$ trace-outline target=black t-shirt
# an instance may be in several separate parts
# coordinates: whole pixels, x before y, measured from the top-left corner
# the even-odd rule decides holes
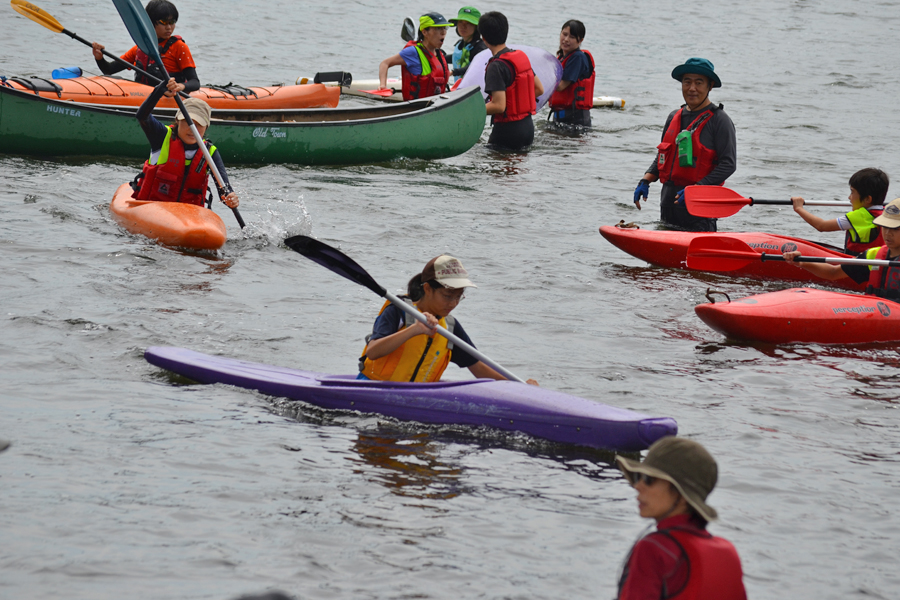
[[[504,91],[511,86],[514,80],[514,76],[513,72],[505,62],[501,60],[493,60],[488,64],[485,74],[485,91],[488,95],[496,91]],[[509,48],[503,48],[494,58],[498,57],[513,50]]]

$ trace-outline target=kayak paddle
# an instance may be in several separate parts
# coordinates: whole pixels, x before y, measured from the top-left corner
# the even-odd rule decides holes
[[[395,94],[397,92],[392,88],[383,88],[385,89],[369,90],[359,90],[365,93],[383,97],[389,97]]]
[[[283,240],[286,246],[335,273],[360,285],[389,300],[396,306],[422,323],[428,324],[426,317],[417,309],[388,291],[377,283],[360,265],[339,250],[311,237],[298,235]],[[510,380],[525,383],[522,379],[496,363],[460,338],[441,326],[437,326],[437,332],[471,355],[503,375]]]
[[[684,195],[687,209],[691,215],[708,218],[722,218],[734,215],[743,207],[757,205],[792,205],[791,200],[774,200],[747,198],[730,189],[718,186],[704,186],[695,185],[686,187]],[[807,201],[804,205],[819,206],[832,206],[849,207],[850,203],[837,201]]]
[[[157,36],[147,13],[138,0],[112,0],[132,38],[141,50],[156,62],[163,71],[166,81],[169,76],[162,61],[159,51]],[[199,146],[204,158],[220,189],[229,189],[225,184],[205,144],[187,110],[180,96],[176,94],[174,97]],[[246,226],[237,208],[231,208],[241,228]]]
[[[729,271],[736,270],[753,262],[762,261],[785,261],[783,255],[760,253],[741,240],[726,236],[710,235],[697,237],[690,242],[687,253],[687,266],[691,269],[707,271]],[[800,262],[840,264],[853,264],[879,266],[900,266],[900,261],[875,260],[854,258],[797,256],[793,261]]]
[[[416,39],[416,26],[414,20],[410,17],[406,17],[403,22],[401,33],[402,40],[408,42]]]
[[[92,46],[92,43],[72,32],[66,29],[50,14],[33,4],[24,0],[11,0],[11,4],[13,9],[23,15],[35,22],[57,33],[63,33],[78,41],[83,43],[88,46]],[[160,81],[157,77],[114,55],[105,50],[101,50],[103,54],[117,62],[125,65],[128,69],[133,70],[159,83]],[[190,97],[186,93],[180,92],[183,97]]]

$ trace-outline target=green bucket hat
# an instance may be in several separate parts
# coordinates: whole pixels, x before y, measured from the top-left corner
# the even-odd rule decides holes
[[[713,88],[717,88],[722,86],[721,81],[714,71],[714,66],[709,60],[702,58],[689,58],[685,63],[676,67],[672,72],[672,77],[680,82],[685,74],[698,74],[706,76],[711,80]]]
[[[628,480],[633,483],[635,473],[640,473],[670,482],[692,507],[707,521],[717,520],[717,511],[704,502],[717,483],[717,465],[714,459],[702,445],[692,440],[671,436],[660,439],[651,445],[644,461],[640,462],[617,456],[616,461]]]
[[[450,24],[457,25],[459,21],[465,21],[477,26],[481,15],[480,11],[474,7],[470,6],[467,6],[460,9],[456,18],[454,19],[450,19]]]
[[[432,27],[451,27],[450,23],[440,14],[435,12],[422,15],[419,19],[419,29],[422,30]]]

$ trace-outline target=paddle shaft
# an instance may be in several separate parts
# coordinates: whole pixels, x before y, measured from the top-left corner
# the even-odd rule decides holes
[[[751,197],[750,198],[749,206],[758,205],[792,205],[792,200],[768,199],[759,199]],[[818,206],[839,206],[843,207],[850,206],[849,202],[837,201],[805,201],[803,205]]]
[[[460,338],[443,327],[438,325],[436,328],[438,333],[449,340],[472,356],[489,366],[508,379],[522,383],[526,382],[500,365],[496,363]],[[390,292],[385,291],[384,297],[391,301],[394,305],[412,316],[417,320],[427,325],[427,318],[417,309]]]
[[[896,267],[900,266],[900,261],[894,261],[874,259],[847,258],[831,257],[811,257],[799,256],[792,259],[796,262],[820,263],[837,264],[849,264],[879,266],[889,266]],[[785,261],[784,255],[775,255],[763,253],[759,256],[761,261]]]

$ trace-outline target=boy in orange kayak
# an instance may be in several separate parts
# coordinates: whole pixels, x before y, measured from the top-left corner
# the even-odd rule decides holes
[[[889,187],[889,179],[887,174],[877,168],[867,168],[856,172],[849,180],[850,190],[851,211],[836,219],[824,219],[813,214],[804,208],[805,200],[801,197],[791,197],[794,211],[819,232],[846,231],[845,250],[848,254],[861,255],[871,248],[881,247],[883,241],[879,233],[879,228],[872,221],[882,213],[884,201]]]
[[[655,519],[657,530],[643,537],[632,547],[620,578],[618,600],[645,600],[665,598],[715,598],[719,600],[746,600],[746,592],[742,580],[742,569],[739,557],[732,543],[706,532],[707,522],[717,519],[717,512],[705,502],[717,481],[717,466],[715,460],[703,446],[693,440],[669,436],[652,444],[643,463],[620,456],[616,458],[619,468],[636,491],[640,517]]]
[[[191,52],[181,37],[173,35],[178,16],[177,8],[167,0],[152,0],[146,5],[146,10],[155,29],[159,45],[159,51],[165,68],[169,75],[175,79],[178,85],[177,91],[185,91],[189,93],[198,90],[200,86]],[[155,86],[164,79],[163,72],[155,62],[135,45],[119,58],[158,77],[156,82],[139,73],[135,73],[135,81],[148,85]],[[93,54],[98,66],[105,75],[111,75],[128,68],[120,63],[107,62],[101,52],[106,48],[95,41],[92,45]]]
[[[795,262],[794,258],[801,255],[799,251],[783,253],[785,260],[824,279],[836,280],[848,277],[861,284],[869,281],[866,293],[894,300],[900,299],[900,267],[850,264],[841,265],[822,263]],[[874,225],[880,227],[880,235],[884,241],[884,245],[867,250],[861,257],[870,260],[900,260],[900,197],[889,203],[880,215],[873,220]]]
[[[436,327],[440,325],[470,345],[474,345],[459,322],[449,314],[463,300],[466,287],[476,287],[468,278],[468,273],[459,260],[447,255],[441,255],[428,262],[421,273],[414,276],[408,283],[408,295],[400,298],[416,307],[427,319],[427,325],[413,318],[389,301],[384,304],[374,324],[372,333],[367,338],[367,344],[359,361],[360,372],[357,379],[366,380],[418,382],[437,382],[450,362],[462,368],[468,368],[475,377],[507,380],[504,376],[488,365],[469,354],[463,348],[455,348],[450,340],[438,334]],[[536,380],[530,379],[526,383],[537,385]]]
[[[171,77],[168,82],[159,84],[142,104],[136,116],[151,146],[150,158],[145,162],[142,171],[131,184],[135,191],[134,198],[140,200],[183,202],[200,206],[205,205],[208,183],[208,167],[194,135],[181,110],[176,113],[175,123],[166,127],[150,113],[163,94],[171,96],[178,92],[179,84]],[[226,187],[217,189],[219,197],[229,208],[237,208],[239,204],[238,195],[231,189],[222,159],[215,146],[204,139],[205,144]],[[188,98],[183,101],[189,115],[202,138],[210,123],[211,109],[208,104],[198,98]]]

